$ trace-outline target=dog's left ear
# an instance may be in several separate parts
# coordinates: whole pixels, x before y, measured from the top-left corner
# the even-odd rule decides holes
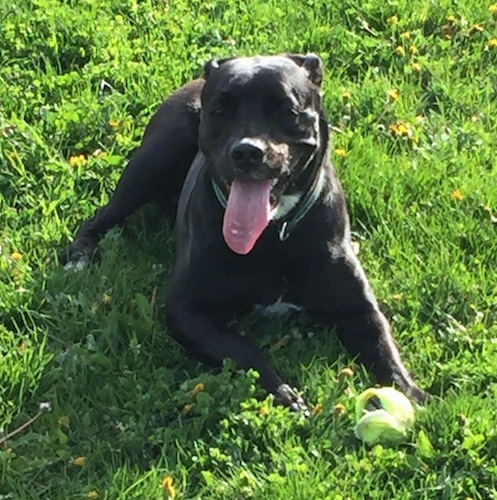
[[[204,78],[206,78],[207,79],[212,72],[219,68],[220,65],[230,60],[234,59],[234,57],[226,57],[228,58],[217,59],[219,60],[213,59],[207,62],[204,66]]]
[[[309,53],[305,55],[293,54],[287,54],[285,55],[298,65],[302,67],[307,71],[309,78],[316,86],[320,87],[322,82],[323,74],[323,68],[322,61],[320,57],[313,53]]]

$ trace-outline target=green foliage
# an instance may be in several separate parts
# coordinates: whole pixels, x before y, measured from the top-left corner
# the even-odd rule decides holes
[[[68,498],[159,499],[175,493],[178,498],[322,499],[497,499],[497,437],[494,423],[497,392],[497,171],[495,152],[497,121],[497,8],[481,1],[368,1],[152,0],[27,0],[15,3],[0,1],[0,439],[35,415],[41,402],[50,401],[53,408],[24,431],[0,445],[0,497],[8,499]],[[354,438],[353,396],[373,383],[363,370],[345,379],[340,370],[350,362],[332,334],[317,331],[304,320],[245,318],[239,326],[268,351],[283,377],[301,389],[315,412],[308,420],[275,406],[256,386],[256,373],[241,374],[229,362],[218,374],[193,361],[167,335],[162,321],[165,290],[173,253],[172,233],[153,209],[142,210],[123,230],[113,230],[103,239],[103,261],[80,273],[63,273],[55,259],[81,222],[106,202],[153,111],[171,91],[202,72],[202,64],[211,57],[245,54],[318,51],[325,63],[324,102],[333,129],[334,159],[348,195],[354,238],[360,245],[360,257],[393,327],[404,358],[421,385],[436,396],[419,412],[412,442],[394,447],[366,447]]]

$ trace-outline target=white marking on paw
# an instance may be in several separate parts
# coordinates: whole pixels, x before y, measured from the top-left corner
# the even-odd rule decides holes
[[[80,259],[75,262],[69,261],[63,268],[65,272],[72,271],[77,272],[81,271],[87,267],[89,263],[89,259],[86,257],[81,257]]]

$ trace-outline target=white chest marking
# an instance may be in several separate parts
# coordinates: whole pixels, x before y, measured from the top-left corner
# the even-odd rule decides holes
[[[270,214],[270,219],[275,220],[279,219],[283,217],[292,209],[297,205],[301,198],[301,194],[300,193],[296,194],[288,195],[283,195],[275,208],[273,208]]]
[[[292,310],[299,311],[303,309],[303,308],[297,305],[291,303],[283,302],[281,295],[276,302],[267,306],[257,305],[255,309],[265,315],[282,315],[287,313]]]

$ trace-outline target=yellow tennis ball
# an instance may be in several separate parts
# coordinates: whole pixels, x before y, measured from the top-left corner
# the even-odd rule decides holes
[[[379,442],[400,442],[404,440],[413,426],[415,419],[414,410],[412,405],[408,398],[403,394],[395,389],[390,387],[383,387],[381,388],[372,388],[368,389],[359,395],[356,400],[356,415],[357,423],[355,429],[355,433],[357,437],[366,443],[371,444]]]

